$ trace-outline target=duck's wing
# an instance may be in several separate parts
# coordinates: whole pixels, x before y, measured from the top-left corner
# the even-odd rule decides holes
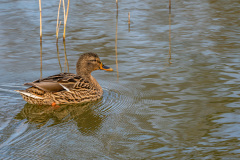
[[[90,81],[85,80],[81,77],[75,77],[79,79],[78,80],[74,85],[73,88],[76,89],[78,89],[87,90],[91,88],[91,86],[89,82]]]
[[[70,77],[68,78],[76,76],[76,74],[70,73],[61,73],[59,74],[53,75],[46,78],[36,80],[31,83],[44,82],[56,82],[64,78]]]
[[[61,73],[56,75],[50,76],[48,77],[43,79],[39,79],[33,82],[29,83],[25,83],[24,85],[32,86],[44,91],[51,92],[56,92],[64,90],[66,90],[68,91],[72,89],[77,81],[78,80],[74,77],[78,77],[74,74],[70,73]]]

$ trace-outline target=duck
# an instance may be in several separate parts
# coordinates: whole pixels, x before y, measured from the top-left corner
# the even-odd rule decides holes
[[[89,52],[90,53],[85,53],[80,56],[76,64],[76,74],[70,73],[62,73],[50,76],[46,78],[36,80],[32,82],[23,84],[30,87],[25,90],[16,90],[22,97],[26,102],[30,104],[43,105],[47,105],[68,104],[82,103],[86,102],[95,101],[101,98],[103,94],[102,88],[95,78],[91,74],[93,71],[98,70],[113,71],[113,69],[103,64],[100,60],[99,56],[95,53]]]

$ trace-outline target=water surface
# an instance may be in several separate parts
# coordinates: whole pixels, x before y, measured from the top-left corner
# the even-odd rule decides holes
[[[0,159],[238,159],[240,151],[240,77],[239,73],[240,65],[240,40],[239,31],[240,25],[239,16],[240,4],[239,0],[219,1],[210,0],[182,1],[172,1],[171,24],[171,51],[172,57],[169,65],[169,18],[168,1],[163,2],[155,1],[120,1],[117,11],[115,1],[71,1],[67,25],[66,42],[66,58],[62,39],[59,40],[59,58],[56,50],[55,35],[58,1],[42,2],[43,34],[42,59],[42,69],[41,64],[39,38],[39,22],[38,1],[15,1],[3,0],[1,4],[0,39],[0,74]],[[21,84],[46,76],[68,71],[66,59],[69,65],[69,72],[75,73],[75,64],[80,54],[91,51],[98,53],[104,63],[114,68],[114,72],[95,71],[93,75],[103,87],[104,93],[103,98],[93,103],[61,106],[58,110],[48,106],[38,106],[27,104],[14,90],[27,88]],[[131,15],[131,23],[129,29],[128,22],[128,11]],[[61,21],[63,21],[63,15],[61,10]],[[61,25],[60,38],[63,31]]]

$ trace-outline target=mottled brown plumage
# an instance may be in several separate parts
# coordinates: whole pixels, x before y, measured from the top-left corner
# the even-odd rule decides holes
[[[30,83],[26,83],[23,85],[27,85],[32,86],[25,90],[17,90],[22,96],[24,100],[31,104],[46,105],[57,104],[80,103],[85,102],[94,101],[102,97],[103,92],[101,87],[94,77],[91,74],[91,72],[99,69],[108,71],[112,71],[112,69],[108,67],[103,65],[99,58],[97,54],[93,53],[86,53],[81,55],[76,65],[76,70],[77,74],[67,73],[61,73],[56,75],[50,76],[46,78],[37,80]]]

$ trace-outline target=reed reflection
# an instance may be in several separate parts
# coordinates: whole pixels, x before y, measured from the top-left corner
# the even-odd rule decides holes
[[[40,79],[42,79],[42,40],[40,40]]]
[[[58,43],[56,43],[57,53],[58,60],[61,73],[62,73],[62,68],[60,60],[59,51]]]
[[[168,60],[169,64],[173,63],[171,61],[171,0],[169,0],[169,59]]]
[[[103,121],[106,117],[107,116],[103,115],[99,112],[94,111],[94,106],[101,100],[91,103],[80,104],[62,105],[58,107],[33,105],[28,103],[26,103],[24,107],[14,118],[20,120],[27,119],[28,124],[29,123],[37,124],[37,127],[40,128],[45,125],[51,120],[54,122],[48,125],[49,126],[53,126],[58,124],[65,123],[73,119],[76,123],[80,132],[85,135],[90,135],[95,134],[95,133],[100,127]]]
[[[63,40],[64,50],[65,61],[64,64],[64,72],[66,72],[66,67],[67,69],[68,74],[69,72],[69,66],[67,57],[66,48],[65,40]]]
[[[63,41],[64,49],[64,55],[65,59],[64,64],[64,72],[68,72],[69,74],[69,65],[67,57],[66,46],[65,41]],[[61,73],[62,73],[62,67],[60,57],[59,50],[58,41],[56,44],[57,54],[59,65]]]
[[[131,24],[130,19],[130,12],[128,12],[128,32],[130,32],[130,22]]]
[[[118,56],[117,49],[117,42],[118,28],[118,3],[115,4],[117,4],[116,19],[116,26],[115,41],[115,46],[116,60],[116,66],[117,76],[117,80],[119,80],[118,64],[118,59],[117,54]]]

